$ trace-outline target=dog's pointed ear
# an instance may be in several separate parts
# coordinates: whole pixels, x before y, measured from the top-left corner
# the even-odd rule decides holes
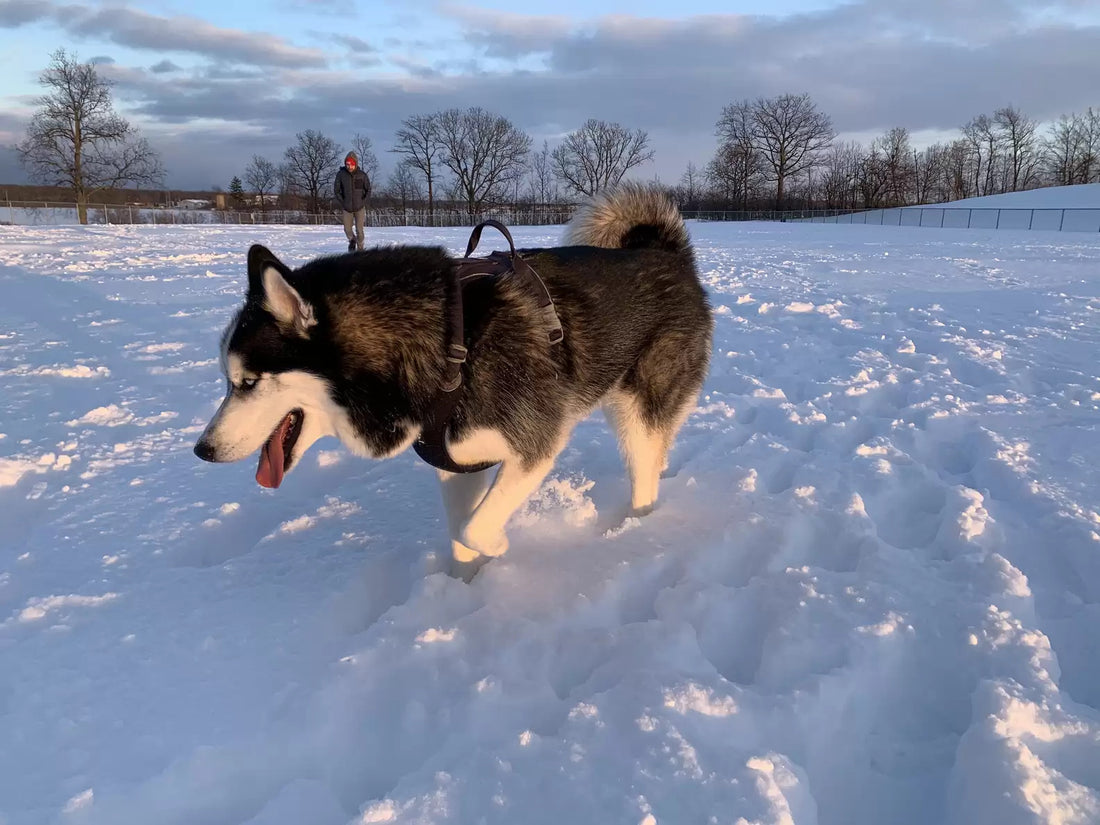
[[[265,246],[260,244],[253,244],[248,251],[247,260],[248,292],[258,297],[263,295],[263,283],[262,274],[264,269],[269,265],[273,266],[285,274],[290,270]]]
[[[312,305],[305,301],[286,279],[291,271],[264,246],[257,244],[251,247],[248,254],[249,295],[255,297],[261,304],[281,325],[291,328],[302,337],[309,338],[309,329],[317,323]]]

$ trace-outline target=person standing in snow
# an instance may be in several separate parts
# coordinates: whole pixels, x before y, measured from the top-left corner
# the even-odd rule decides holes
[[[343,211],[343,225],[348,241],[348,252],[364,248],[364,229],[366,206],[370,193],[370,182],[366,172],[359,168],[357,154],[351,150],[345,157],[344,165],[337,173],[334,187],[336,200]]]

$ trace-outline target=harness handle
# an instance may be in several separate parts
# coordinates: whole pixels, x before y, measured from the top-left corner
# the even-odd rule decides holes
[[[446,446],[447,433],[452,415],[458,402],[462,383],[462,369],[468,354],[464,341],[463,289],[466,284],[484,277],[512,275],[537,292],[538,305],[549,343],[554,346],[563,340],[563,330],[548,289],[535,270],[517,252],[509,230],[499,221],[488,219],[473,228],[464,259],[455,262],[446,285],[448,306],[446,322],[447,350],[441,387],[426,417],[420,435],[412,446],[417,454],[432,467],[452,473],[466,473],[477,472],[494,466],[495,462],[486,462],[473,465],[459,465],[450,455]],[[510,253],[493,251],[487,258],[472,258],[485,226],[497,229],[508,241]]]
[[[511,234],[505,225],[494,219],[488,219],[478,224],[473,230],[467,246],[465,257],[470,258],[475,250],[481,238],[482,230],[486,227],[490,227],[496,229],[503,234],[508,242],[510,250],[510,259],[515,260],[517,254]]]

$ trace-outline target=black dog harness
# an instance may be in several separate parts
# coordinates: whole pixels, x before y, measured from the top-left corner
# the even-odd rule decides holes
[[[549,344],[554,345],[563,341],[563,330],[548,289],[533,268],[517,253],[510,233],[502,223],[490,219],[479,224],[473,229],[464,258],[455,262],[446,286],[447,312],[447,351],[443,383],[413,447],[420,458],[435,468],[453,473],[477,472],[493,466],[498,462],[484,462],[473,465],[461,465],[454,461],[446,447],[447,432],[462,389],[462,366],[466,361],[468,351],[465,345],[465,326],[463,308],[463,289],[469,284],[487,277],[514,277],[535,292],[539,300],[540,315],[545,323]],[[479,242],[483,228],[488,226],[499,230],[509,242],[509,253],[494,251],[484,258],[471,258]]]

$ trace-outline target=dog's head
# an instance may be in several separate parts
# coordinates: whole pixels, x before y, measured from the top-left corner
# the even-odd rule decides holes
[[[296,274],[261,245],[253,245],[248,254],[248,288],[245,303],[226,328],[221,341],[221,365],[227,381],[226,397],[194,447],[195,455],[210,462],[235,462],[260,451],[256,480],[263,487],[276,488],[314,442],[326,435],[336,436],[356,453],[381,458],[406,448],[416,436],[411,427],[390,420],[384,427],[373,421],[353,420],[346,405],[337,402],[331,373],[336,370],[331,343],[318,329],[318,314],[326,311],[324,307],[315,308],[292,284]],[[371,437],[371,430],[381,431],[381,435]]]

